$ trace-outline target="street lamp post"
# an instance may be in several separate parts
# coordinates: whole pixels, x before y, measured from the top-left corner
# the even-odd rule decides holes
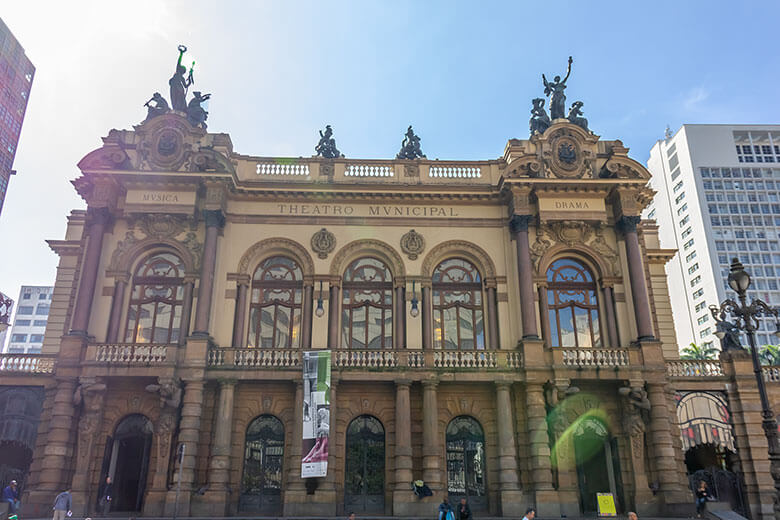
[[[751,282],[749,275],[737,258],[733,258],[728,277],[728,285],[738,294],[738,303],[732,299],[725,299],[719,306],[710,305],[710,311],[717,324],[716,336],[722,340],[730,332],[736,330],[744,331],[748,337],[755,377],[758,387],[762,410],[762,426],[767,439],[771,474],[775,485],[774,510],[775,519],[780,520],[780,445],[778,445],[778,431],[777,422],[768,399],[762,369],[759,361],[755,335],[761,317],[774,317],[776,324],[776,334],[780,336],[780,310],[770,307],[761,299],[753,299],[748,306],[746,294]],[[726,320],[730,316],[734,318],[733,322]]]

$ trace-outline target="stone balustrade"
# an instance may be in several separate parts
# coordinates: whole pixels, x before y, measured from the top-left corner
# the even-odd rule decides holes
[[[339,158],[330,160],[316,157],[300,158],[244,157],[239,166],[240,177],[255,182],[278,182],[282,180],[299,183],[316,183],[320,182],[341,183],[367,182],[385,184],[422,184],[495,185],[504,173],[500,161],[444,161],[424,159],[415,160],[361,159]]]
[[[667,368],[667,373],[670,378],[709,377],[724,376],[721,364],[719,360],[675,360],[666,362]]]
[[[388,370],[397,368],[422,369],[516,369],[523,367],[522,352],[505,350],[489,351],[444,351],[440,350],[428,351],[402,349],[398,350],[339,349],[332,351],[332,363],[335,368],[350,369]],[[208,350],[207,366],[213,368],[299,368],[301,364],[301,351],[296,349],[265,349],[249,348],[213,347]]]
[[[0,354],[0,373],[4,375],[13,374],[53,374],[56,360],[56,356],[52,355],[30,354]]]
[[[762,367],[762,371],[765,382],[771,382],[773,383],[780,382],[780,366],[774,365],[776,366],[766,366]]]
[[[162,344],[147,344],[119,343],[117,344],[95,344],[89,345],[87,350],[86,361],[102,364],[129,365],[145,365],[165,363],[174,361],[173,357],[169,357],[169,354],[177,349],[174,345]]]
[[[582,348],[555,348],[556,358],[560,357],[560,361],[564,366],[593,368],[610,367],[627,367],[631,365],[630,352],[626,349],[604,349]]]

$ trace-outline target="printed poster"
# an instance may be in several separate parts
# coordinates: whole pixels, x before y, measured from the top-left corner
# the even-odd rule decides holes
[[[598,517],[616,517],[616,507],[613,494],[609,493],[597,493]]]
[[[330,404],[331,364],[331,355],[330,351],[303,352],[303,414],[302,437],[302,457],[301,478],[323,477],[327,475],[328,448],[329,440]]]

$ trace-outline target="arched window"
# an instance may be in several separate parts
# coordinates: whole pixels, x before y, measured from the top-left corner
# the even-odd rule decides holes
[[[597,286],[591,273],[587,267],[575,259],[567,258],[554,261],[547,270],[548,293],[548,307],[552,347],[600,348],[602,344],[599,322],[599,316],[597,296]]]
[[[434,342],[435,348],[468,350],[485,348],[485,338],[483,312],[482,283],[480,274],[474,265],[465,260],[455,258],[442,261],[434,271],[432,281],[434,329]]]
[[[392,277],[390,271],[382,261],[372,258],[361,258],[351,263],[345,272],[342,287],[343,292],[342,309],[342,344],[343,348],[364,349],[392,348]]]
[[[243,475],[241,485],[241,495],[239,501],[239,510],[245,512],[259,512],[273,514],[279,514],[281,508],[282,474],[284,455],[284,429],[280,420],[271,415],[261,415],[251,422],[246,433]]]
[[[133,277],[126,330],[125,341],[135,343],[175,343],[179,339],[184,288],[184,265],[179,257],[171,253],[157,253],[150,256],[140,263]]]
[[[446,429],[446,453],[448,494],[452,499],[467,498],[473,509],[484,509],[486,505],[486,494],[485,445],[484,432],[478,421],[469,416],[458,416],[451,420]]]
[[[303,277],[301,268],[296,262],[286,257],[276,256],[264,260],[258,267],[253,275],[250,309],[249,337],[248,342],[249,347],[274,348],[295,348],[299,347],[302,306]]]

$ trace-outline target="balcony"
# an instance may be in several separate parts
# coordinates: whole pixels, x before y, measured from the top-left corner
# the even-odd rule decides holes
[[[53,374],[57,355],[26,354],[0,354],[0,373],[4,375],[15,374]]]
[[[176,346],[165,344],[144,344],[119,343],[115,344],[89,344],[85,360],[89,364],[133,366],[145,366],[174,363],[175,359]]]
[[[671,378],[704,378],[719,377],[724,375],[720,360],[676,360],[667,362],[667,375]]]
[[[616,368],[640,365],[640,353],[638,349],[604,349],[582,348],[553,348],[553,358],[556,365],[561,365],[574,368]]]
[[[340,349],[332,351],[332,364],[334,368],[372,370],[418,369],[475,370],[485,369],[506,370],[515,370],[522,367],[522,353],[514,350],[472,351],[373,350]],[[223,368],[237,368],[300,369],[302,350],[292,349],[269,349],[214,347],[208,351],[207,367],[216,369]]]

